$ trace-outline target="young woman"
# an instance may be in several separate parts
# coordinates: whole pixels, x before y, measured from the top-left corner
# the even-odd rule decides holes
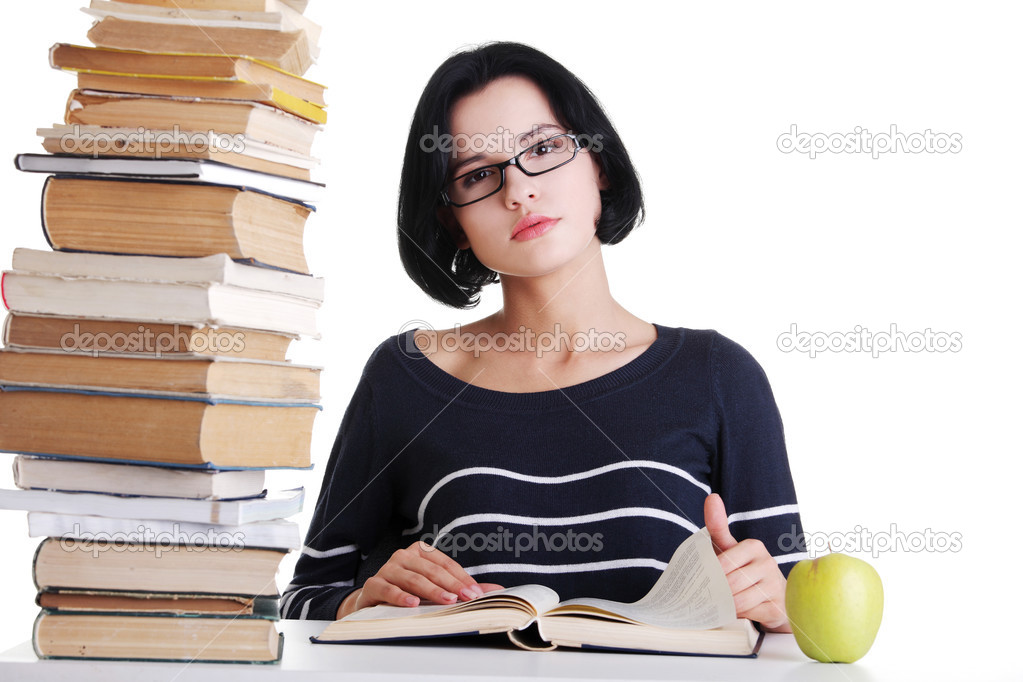
[[[764,372],[747,351],[716,332],[651,324],[627,311],[612,298],[602,259],[602,247],[622,241],[643,218],[640,184],[620,138],[590,91],[558,62],[524,44],[496,43],[453,55],[434,73],[419,102],[409,135],[401,180],[398,221],[401,258],[409,275],[429,296],[454,307],[471,308],[485,284],[500,283],[504,306],[491,316],[449,331],[411,330],[387,339],[371,355],[340,426],[302,555],[281,603],[284,617],[334,619],[371,605],[466,601],[498,586],[545,583],[566,599],[585,595],[631,602],[646,594],[681,541],[706,524],[734,595],[737,613],[771,630],[789,631],[784,608],[784,582],[802,535],[778,411]]]

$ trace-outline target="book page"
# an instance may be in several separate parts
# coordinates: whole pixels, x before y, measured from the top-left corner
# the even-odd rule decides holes
[[[347,621],[387,619],[392,618],[424,617],[484,608],[517,607],[525,611],[532,611],[533,616],[555,607],[559,600],[557,593],[547,587],[539,585],[522,585],[490,592],[474,600],[448,605],[430,603],[416,607],[408,607],[381,605],[360,609],[341,620]]]
[[[580,598],[566,601],[557,607],[552,615],[566,613],[592,613],[592,609],[564,607],[591,607],[639,622],[662,627],[696,629],[707,629],[722,626],[736,619],[733,597],[723,570],[714,552],[708,530],[704,528],[684,541],[676,550],[667,566],[647,595],[632,604],[599,599]]]

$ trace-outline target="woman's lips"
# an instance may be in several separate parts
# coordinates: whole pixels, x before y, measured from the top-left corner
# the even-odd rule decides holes
[[[512,239],[520,241],[529,240],[540,236],[553,228],[560,219],[552,218],[542,217],[538,220],[533,220],[529,222],[527,227],[520,229],[513,234]]]

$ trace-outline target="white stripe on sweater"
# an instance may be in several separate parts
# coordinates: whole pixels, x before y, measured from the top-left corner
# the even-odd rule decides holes
[[[808,552],[797,552],[774,557],[774,558],[778,564],[784,563],[795,562],[809,558]]]
[[[289,584],[285,589],[285,593],[293,589],[295,590],[287,595],[283,600],[280,606],[280,612],[283,617],[287,617],[287,614],[295,597],[301,592],[307,589],[314,588],[337,587],[344,587],[353,586],[355,580],[351,579],[320,585],[306,585],[295,589],[294,584]],[[309,604],[310,599],[305,603]],[[303,614],[302,618],[306,618]]]
[[[302,547],[301,553],[317,559],[327,558],[353,552],[358,549],[358,545],[353,544],[327,550],[318,550],[305,546]]]
[[[750,520],[793,513],[798,513],[798,504],[789,504],[755,510],[734,513],[728,516],[728,523]]]
[[[522,481],[543,484],[558,484],[572,482],[623,469],[634,468],[645,468],[661,470],[674,474],[688,481],[702,490],[707,494],[711,492],[710,487],[694,478],[691,474],[680,468],[660,462],[645,460],[633,460],[607,465],[590,470],[567,475],[550,477],[530,475],[493,467],[472,467],[458,470],[443,477],[431,488],[421,502],[418,512],[418,523],[415,527],[404,530],[402,535],[408,535],[419,532],[423,528],[425,509],[436,492],[446,484],[460,477],[475,475],[495,475]]]
[[[626,517],[641,516],[666,520],[687,529],[692,533],[697,533],[700,529],[687,519],[675,514],[660,509],[644,507],[624,507],[589,514],[565,517],[534,517],[494,513],[486,514],[475,514],[459,517],[448,523],[437,532],[433,542],[450,533],[452,529],[474,523],[501,522],[531,526],[549,526],[582,524]]]
[[[315,585],[307,585],[299,588],[286,596],[280,606],[280,612],[282,617],[287,618],[291,604],[295,597],[304,590],[321,586]],[[290,584],[285,591],[291,588]]]
[[[622,559],[573,564],[550,565],[509,563],[503,564],[487,564],[465,567],[466,572],[471,575],[475,575],[483,573],[535,573],[548,574],[582,572],[593,572],[613,569],[630,568],[653,568],[663,571],[668,563],[650,558],[636,558],[634,559]]]

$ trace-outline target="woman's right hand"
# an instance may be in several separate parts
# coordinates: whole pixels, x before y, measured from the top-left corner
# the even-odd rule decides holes
[[[499,585],[488,583],[478,584],[456,561],[437,549],[418,540],[407,548],[397,550],[379,570],[375,575],[366,580],[364,586],[348,595],[338,609],[336,618],[340,619],[362,608],[379,604],[413,607],[419,605],[421,599],[440,604],[452,604],[460,600],[469,601],[491,591],[503,588]]]

